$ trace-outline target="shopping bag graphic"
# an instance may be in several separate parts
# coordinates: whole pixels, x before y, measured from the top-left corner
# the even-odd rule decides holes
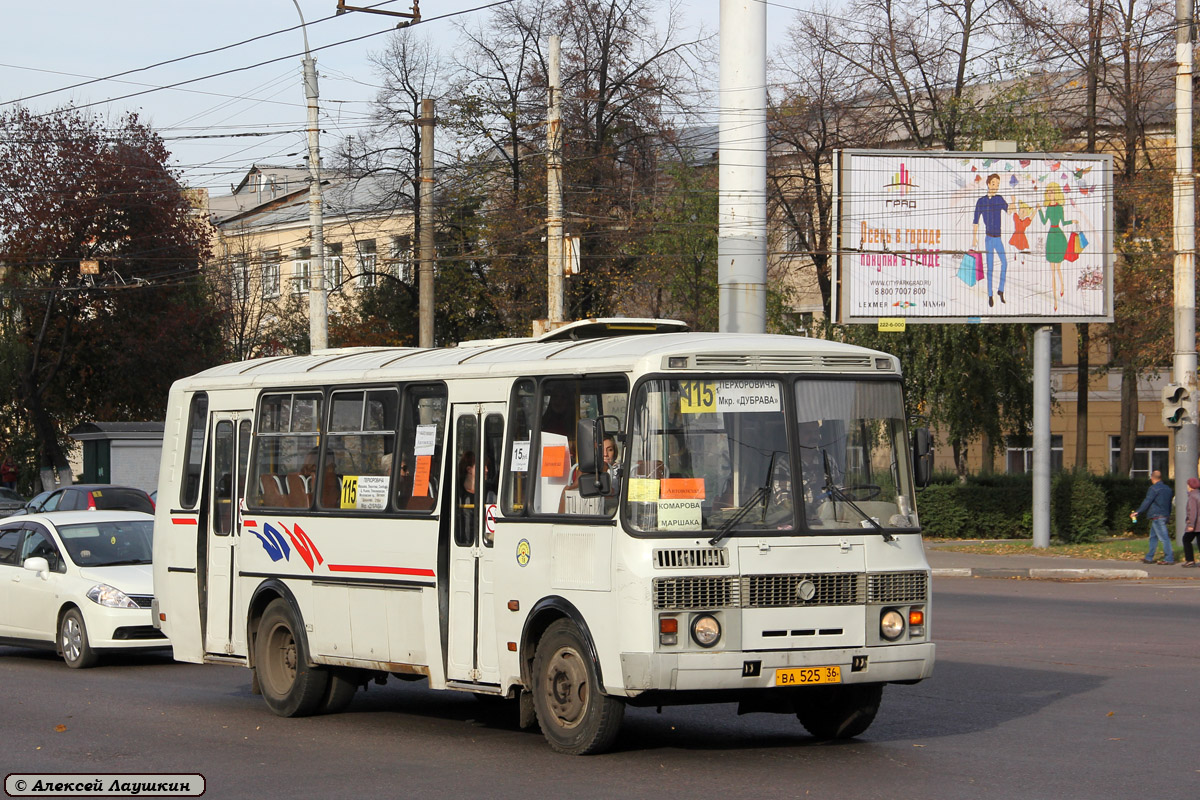
[[[1067,248],[1064,257],[1067,262],[1075,262],[1078,258],[1081,249],[1079,243],[1079,234],[1076,232],[1071,232]]]
[[[974,258],[975,262],[975,276],[977,281],[983,280],[985,276],[984,269],[984,261],[981,253],[976,252],[971,254]]]
[[[1080,253],[1088,246],[1088,242],[1084,233],[1082,231],[1078,233],[1078,250]]]
[[[977,260],[974,253],[964,253],[957,275],[957,277],[970,287],[974,286],[978,279],[976,275]]]

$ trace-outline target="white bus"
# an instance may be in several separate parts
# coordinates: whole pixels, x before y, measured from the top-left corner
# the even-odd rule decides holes
[[[814,737],[841,738],[862,734],[877,712],[885,683],[914,683],[932,675],[935,648],[930,638],[930,578],[914,501],[914,485],[928,469],[927,432],[908,440],[898,360],[888,354],[822,340],[768,335],[689,333],[668,320],[589,320],[535,339],[469,343],[448,349],[360,348],[227,364],[177,382],[170,391],[154,535],[155,616],[180,661],[243,664],[271,710],[286,717],[338,711],[370,680],[426,679],[430,687],[517,699],[522,725],[538,723],[554,750],[574,754],[599,752],[613,744],[626,707],[739,700],[743,710],[793,713]]]

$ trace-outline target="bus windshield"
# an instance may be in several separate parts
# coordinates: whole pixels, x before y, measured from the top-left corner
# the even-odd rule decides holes
[[[900,382],[800,378],[788,382],[773,379],[651,380],[641,384],[634,405],[627,477],[624,488],[628,521],[633,530],[647,533],[696,535],[744,530],[816,534],[857,529],[916,530],[917,525]]]

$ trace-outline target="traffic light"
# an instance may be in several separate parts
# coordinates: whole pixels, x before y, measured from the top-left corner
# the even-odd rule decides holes
[[[1191,422],[1190,416],[1186,407],[1189,399],[1189,392],[1185,386],[1177,384],[1169,384],[1163,388],[1162,397],[1163,401],[1162,418],[1164,425],[1171,428],[1179,428]]]

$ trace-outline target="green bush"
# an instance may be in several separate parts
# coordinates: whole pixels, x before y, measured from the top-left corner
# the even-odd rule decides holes
[[[1023,524],[1022,513],[1031,505],[1031,490],[1028,480],[1024,486],[995,487],[960,484],[951,485],[935,484],[919,491],[917,498],[919,516],[926,536],[932,537],[986,539],[1024,538],[1028,536],[1028,526]]]
[[[918,492],[917,503],[924,534],[929,537],[983,539],[1030,538],[1032,534],[1032,475],[993,474],[969,476],[966,482],[936,482]],[[1119,534],[1131,529],[1144,533],[1149,525],[1144,519],[1133,527],[1127,514],[1143,501],[1148,484],[1148,480],[1132,480],[1111,475],[1096,476],[1083,471],[1055,473],[1051,483],[1051,536],[1066,542],[1085,542],[1110,534]]]
[[[1094,541],[1109,531],[1108,522],[1106,495],[1090,473],[1082,470],[1058,473],[1052,478],[1051,495],[1051,533],[1062,541],[1069,543]]]

